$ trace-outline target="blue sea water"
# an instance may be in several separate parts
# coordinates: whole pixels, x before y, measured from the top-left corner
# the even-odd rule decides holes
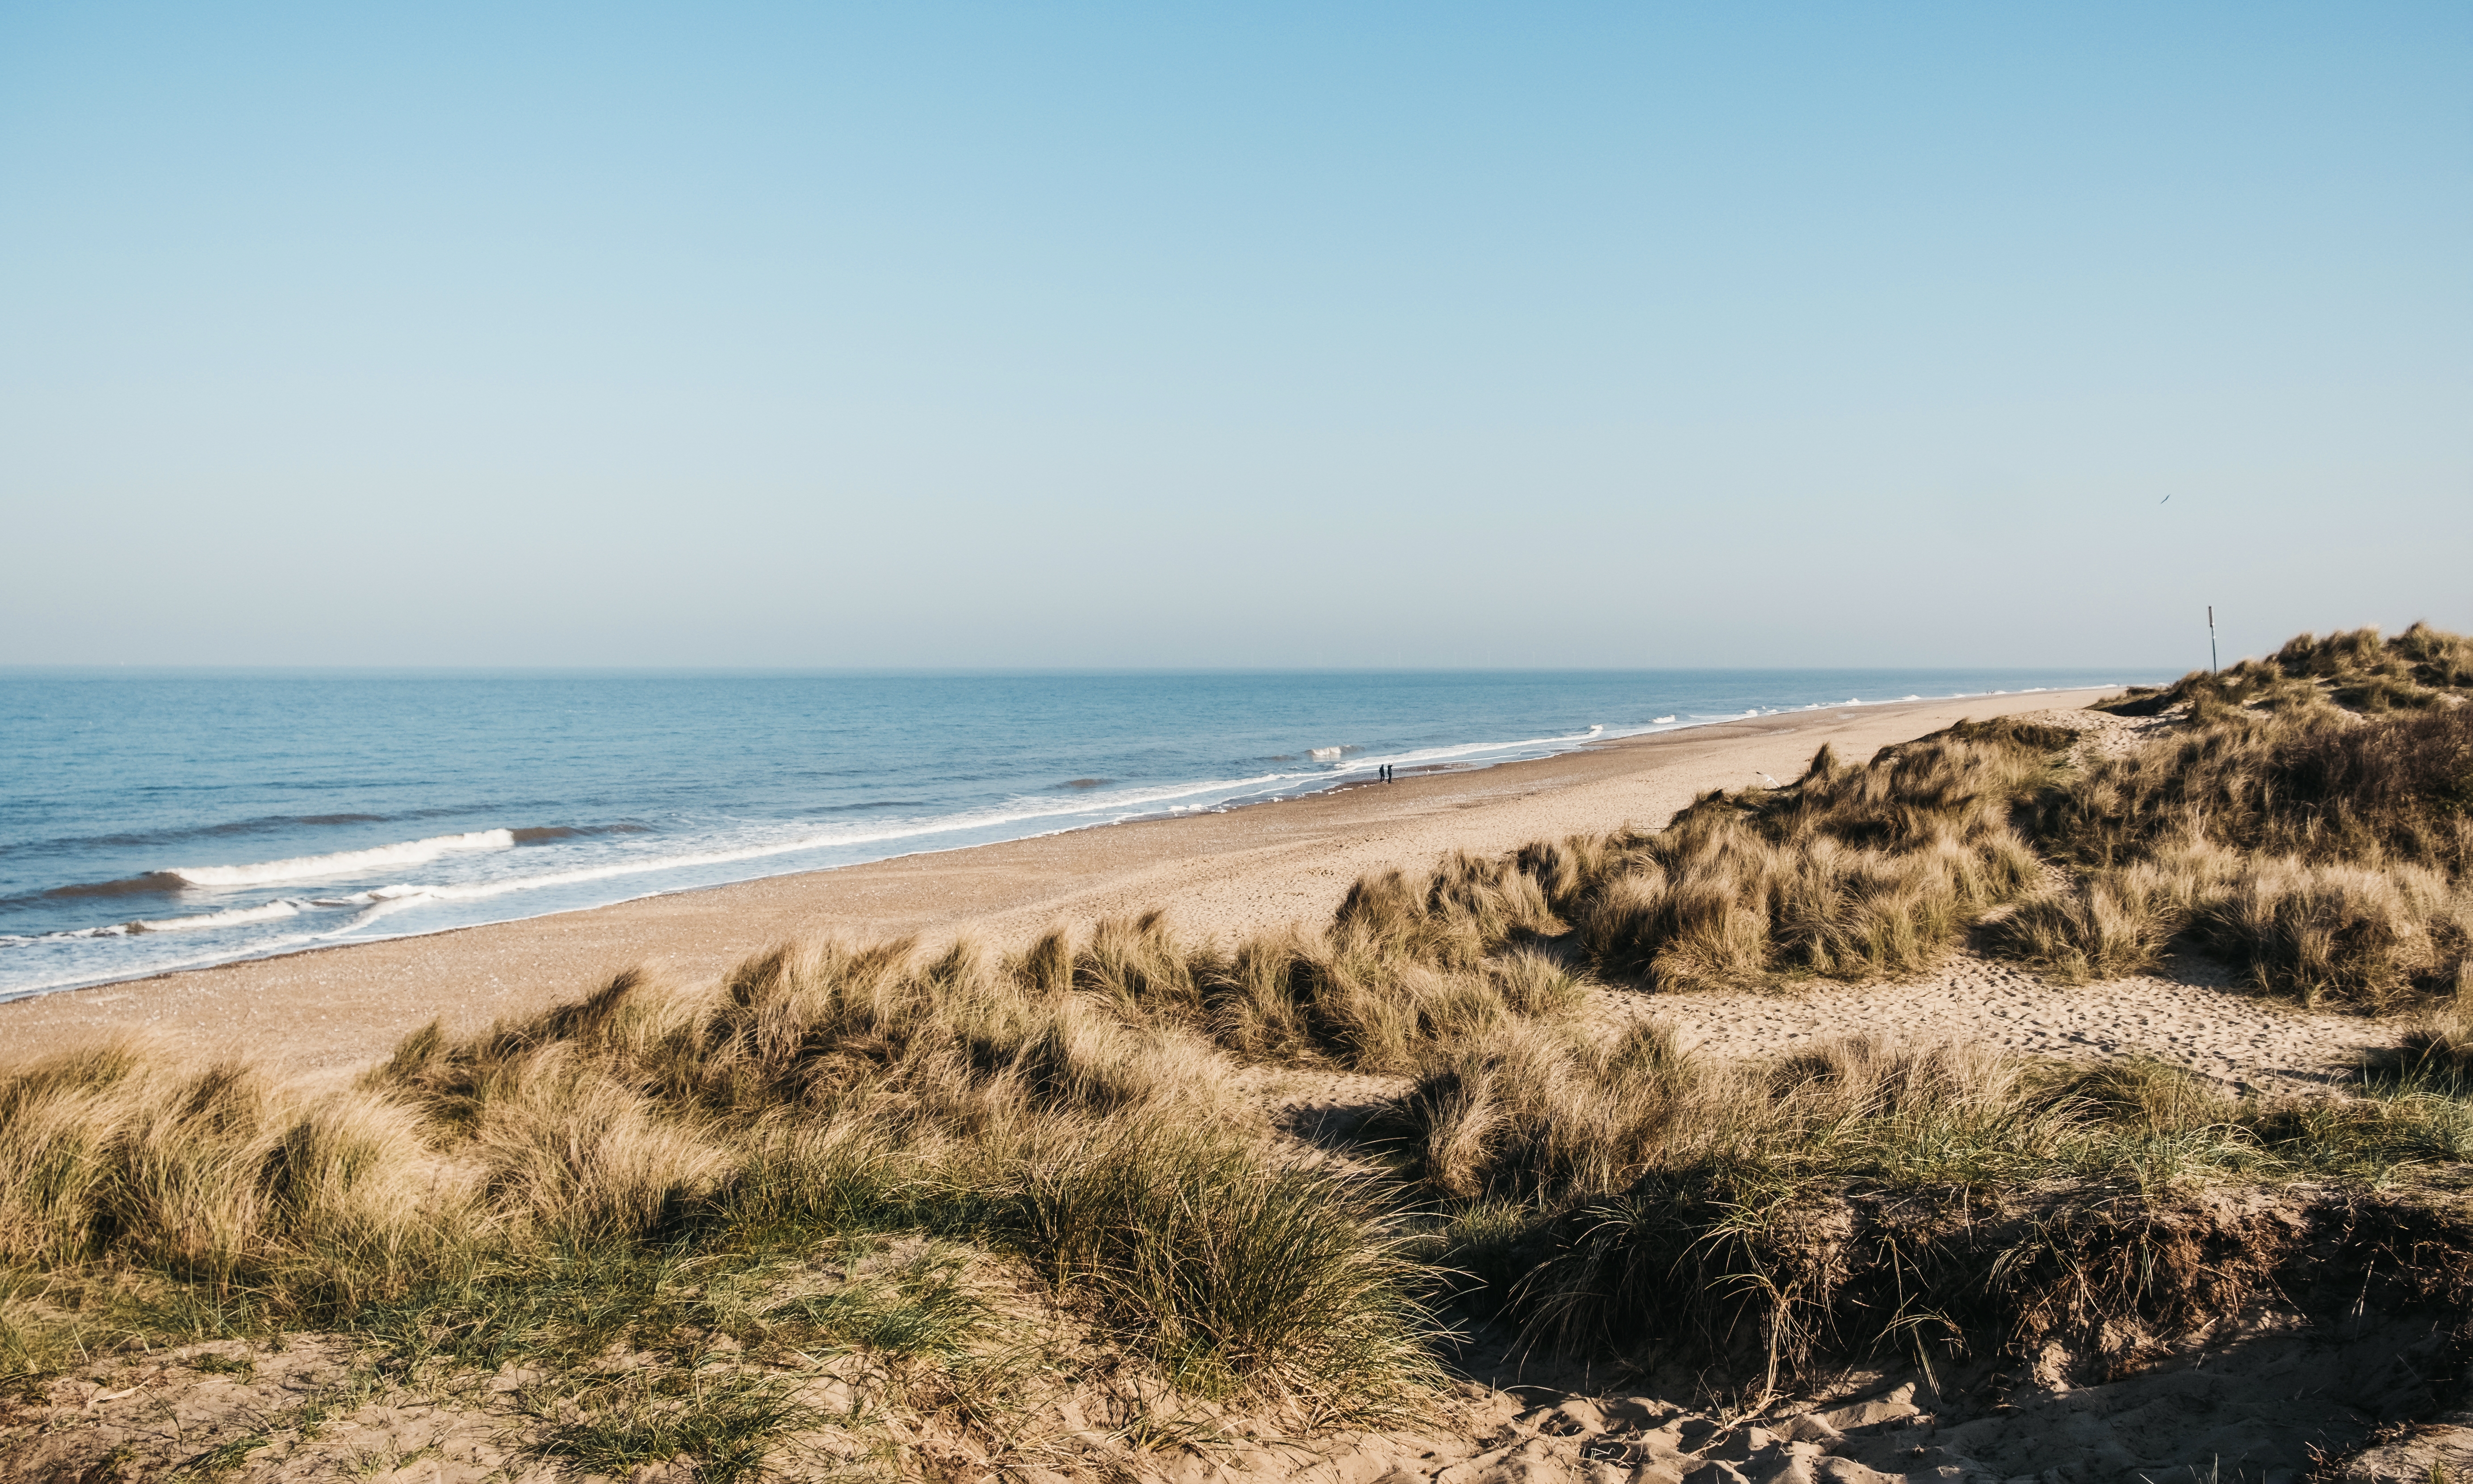
[[[519,918],[773,874],[1285,798],[1371,778],[1377,770],[1478,766],[1563,752],[1601,739],[1789,709],[2165,679],[2114,671],[1789,671],[844,674],[615,674],[0,671],[0,999],[286,950]]]

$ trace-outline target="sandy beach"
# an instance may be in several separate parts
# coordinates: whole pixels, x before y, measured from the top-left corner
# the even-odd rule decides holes
[[[1389,866],[1423,867],[1450,849],[1498,852],[1538,838],[1631,823],[1657,826],[1700,793],[1792,777],[1824,741],[1854,757],[1969,717],[2086,704],[2095,691],[1883,705],[1784,714],[1618,741],[1547,759],[1424,776],[1201,816],[1147,821],[770,878],[485,926],[248,961],[0,1004],[0,1044],[10,1055],[41,1054],[108,1029],[147,1027],[199,1053],[238,1053],[299,1072],[361,1065],[434,1017],[462,1031],[583,994],[633,965],[681,978],[705,977],[780,942],[831,934],[859,938],[971,932],[996,943],[1164,906],[1185,932],[1233,935],[1326,918],[1357,874]]]
[[[384,1055],[399,1037],[437,1017],[460,1032],[581,995],[634,965],[681,980],[713,975],[743,956],[793,939],[973,934],[996,945],[1161,906],[1185,933],[1228,938],[1291,923],[1319,924],[1359,874],[1387,867],[1423,868],[1450,850],[1496,853],[1536,839],[1629,824],[1658,826],[1699,793],[1792,778],[1823,742],[1853,758],[1969,718],[2085,706],[2099,691],[1879,705],[1782,714],[1603,744],[1552,758],[1423,776],[1210,815],[1136,823],[767,879],[443,933],[341,946],[27,998],[0,1006],[0,1043],[13,1059],[59,1050],[108,1031],[146,1030],[197,1054],[240,1054],[296,1075],[339,1075]],[[2176,983],[2103,995],[2040,991],[2031,979],[1968,963],[1952,965],[1946,985],[1826,990],[1798,1009],[1775,998],[1687,997],[1657,1006],[1716,1051],[1753,1054],[1870,1022],[1889,1000],[1946,1034],[1981,1034],[2022,1050],[2101,1055],[2145,1048],[2235,1082],[2347,1057],[2369,1029],[2361,1022],[2275,1009],[2219,985]]]

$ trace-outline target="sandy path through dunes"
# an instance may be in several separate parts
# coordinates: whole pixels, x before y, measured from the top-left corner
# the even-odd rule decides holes
[[[1821,982],[1777,993],[1700,993],[1649,996],[1605,991],[1593,1009],[1609,1023],[1654,1015],[1705,1054],[1721,1057],[1776,1055],[1837,1037],[1869,1033],[1922,1041],[1961,1040],[2025,1055],[2087,1059],[2142,1056],[2185,1067],[2240,1090],[2287,1091],[2327,1087],[2351,1072],[2365,1050],[2396,1044],[2396,1025],[2357,1016],[2313,1011],[2235,988],[2221,966],[2189,956],[2170,961],[2162,973],[2068,986],[2013,966],[1961,951],[1926,976],[1845,987]]]
[[[118,1028],[151,1029],[196,1052],[239,1053],[296,1072],[361,1066],[434,1017],[462,1032],[583,995],[632,965],[685,979],[713,976],[743,956],[794,938],[972,932],[996,943],[1020,942],[1043,929],[1164,906],[1187,932],[1232,935],[1296,922],[1319,926],[1358,874],[1391,866],[1423,870],[1450,849],[1497,853],[1535,839],[1631,823],[1658,826],[1699,793],[1793,777],[1824,741],[1851,759],[1970,717],[2083,705],[2101,692],[2078,691],[1803,711],[1621,741],[1544,760],[1423,777],[1211,815],[1138,823],[756,881],[440,934],[318,950],[0,1004],[0,1057],[43,1054]]]

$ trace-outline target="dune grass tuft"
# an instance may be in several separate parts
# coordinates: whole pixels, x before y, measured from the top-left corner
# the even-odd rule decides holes
[[[2195,671],[2168,687],[2133,687],[2123,696],[2098,705],[2120,715],[2153,716],[2185,705],[2204,711],[2249,706],[2270,710],[2314,709],[2330,705],[2364,713],[2427,708],[2473,696],[2473,640],[2418,623],[2384,641],[2374,628],[2341,632],[2321,638],[2307,634],[2294,637],[2266,660],[2245,659],[2219,672]]]
[[[2270,1220],[2224,1206],[2211,1191],[2283,1182],[2356,1192],[2473,1153],[2464,1087],[2418,1066],[2343,1100],[2239,1098],[2179,1068],[2137,1061],[2074,1067],[2033,1066],[1974,1048],[1848,1039],[1762,1066],[1698,1062],[1648,1025],[1610,1048],[1534,1036],[1519,1046],[1439,1048],[1391,1131],[1414,1177],[1454,1215],[1446,1243],[1471,1310],[1511,1318],[1536,1346],[1632,1359],[1731,1357],[1777,1385],[1822,1356],[1904,1350],[1928,1366],[1988,1341],[2018,1352],[2057,1334],[2081,1347],[2141,1343],[2322,1271],[2309,1241],[2363,1217],[2360,1193],[2302,1200],[2300,1213]],[[2473,1224],[2405,1202],[2374,1201],[2381,1221],[2437,1222],[2439,1232],[2403,1264],[2419,1282],[2461,1293],[2473,1279]],[[2341,1262],[2389,1261],[2347,1250]]]
[[[2079,772],[2034,799],[2029,828],[2038,845],[2079,873],[2071,886],[2031,899],[1993,931],[1999,950],[2076,978],[2149,967],[2180,936],[2233,963],[2263,990],[2385,1010],[2451,990],[2473,941],[2466,874],[2473,865],[2473,711],[2445,690],[2417,709],[2349,713],[2338,702],[2407,660],[2451,687],[2464,641],[2419,628],[2382,648],[2358,635],[2287,649],[2293,667],[2271,685],[2252,674],[2254,695],[2241,704],[2212,705],[2207,687],[2184,682],[2193,707],[2179,731]],[[2369,671],[2326,667],[2366,654],[2377,659]]]

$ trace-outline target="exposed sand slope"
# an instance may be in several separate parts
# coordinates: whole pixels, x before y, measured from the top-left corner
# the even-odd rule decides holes
[[[1885,1484],[1889,1481],[2024,1480],[2049,1484],[2143,1484],[2173,1479],[2431,1479],[2430,1463],[2464,1465],[2472,1433],[2451,1422],[2408,1425],[2445,1403],[2423,1377],[2444,1366],[2449,1326],[2437,1316],[2314,1326],[2292,1315],[2246,1315],[2134,1374],[2076,1388],[2052,1374],[2005,1376],[1980,1366],[1930,1376],[1900,1370],[1851,1373],[1817,1393],[1734,1411],[1668,1400],[1693,1393],[1688,1376],[1591,1394],[1578,1376],[1525,1378],[1489,1367],[1441,1407],[1430,1431],[1342,1435],[1284,1447],[1234,1415],[1216,1414],[1206,1447],[1140,1446],[1144,1430],[1092,1414],[1095,1399],[1025,1416],[1013,1456],[998,1461],[933,1424],[895,1434],[902,1454],[878,1475],[1048,1484],[1092,1477],[1224,1484]],[[355,1368],[349,1345],[332,1337],[295,1336],[278,1352],[228,1342],[119,1360],[53,1383],[34,1405],[0,1406],[0,1481],[163,1476],[187,1470],[253,1484],[348,1477],[426,1484],[573,1478],[539,1453],[541,1422],[519,1405],[517,1375],[435,1392]],[[829,1427],[784,1439],[768,1463],[786,1479],[848,1478],[854,1438]],[[635,1470],[636,1484],[684,1484],[700,1474],[683,1459]],[[800,1388],[828,1413],[848,1406],[848,1387],[819,1376]],[[2315,1470],[2371,1446],[2338,1475]]]
[[[1891,1034],[1925,1041],[1955,1040],[1986,1044],[2018,1054],[2076,1058],[2148,1057],[2180,1065],[2242,1090],[2293,1090],[2328,1085],[2356,1067],[2363,1050],[2396,1043],[2393,1025],[2361,1017],[2310,1010],[2237,989],[2222,966],[2196,957],[2175,957],[2161,973],[2068,986],[2015,966],[1962,951],[1922,978],[1842,986],[1819,982],[1799,993],[1645,995],[1601,991],[1593,1009],[1609,1020],[1652,1015],[1678,1029],[1687,1043],[1720,1057],[1768,1056],[1851,1034]]]
[[[1211,816],[1140,823],[742,884],[449,933],[310,952],[0,1004],[0,1056],[42,1054],[117,1028],[149,1028],[197,1051],[229,1051],[294,1071],[345,1072],[384,1054],[400,1036],[440,1015],[458,1032],[581,996],[633,964],[688,980],[714,975],[744,955],[794,938],[972,932],[999,942],[1025,938],[1055,922],[1082,923],[1164,905],[1187,931],[1229,934],[1326,920],[1358,874],[1390,866],[1424,869],[1451,849],[1495,853],[1539,838],[1632,823],[1658,826],[1699,793],[1793,777],[1824,741],[1851,759],[1970,717],[2083,705],[2102,692],[2080,691],[1800,712],[1623,741],[1541,761],[1425,777]]]

